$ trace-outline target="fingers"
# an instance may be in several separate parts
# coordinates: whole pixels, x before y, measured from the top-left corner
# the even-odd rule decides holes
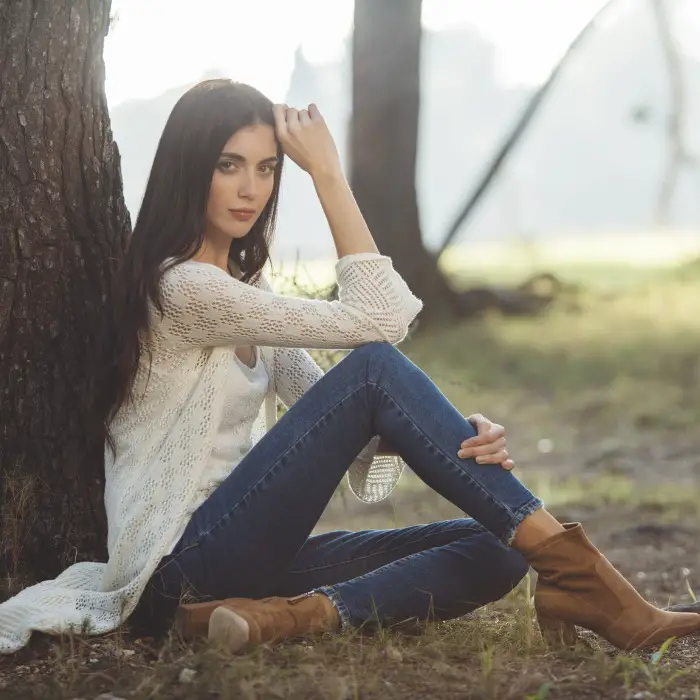
[[[480,464],[501,464],[510,458],[507,449],[501,449],[488,454],[482,455],[475,457],[475,461]]]
[[[299,118],[299,112],[296,108],[288,107],[285,112],[287,127],[289,133],[293,134],[298,132],[301,126]]]
[[[509,471],[513,469],[515,465],[514,460],[510,456],[506,448],[498,449],[488,448],[493,450],[475,457],[473,458],[478,464],[487,465],[499,465]],[[464,458],[466,457],[461,450],[458,454],[459,457]]]
[[[304,110],[299,111],[298,115],[299,121],[302,126],[307,125],[311,123],[311,117],[308,110],[304,109]]]
[[[457,455],[461,458],[473,458],[478,464],[497,464],[509,471],[513,469],[515,465],[507,450],[507,439],[505,435],[505,429],[502,425],[494,423],[482,415],[477,413],[470,416],[466,419],[476,428],[477,435],[462,442]]]
[[[288,134],[286,118],[286,105],[280,104],[275,104],[273,107],[273,112],[275,123],[275,127],[278,138],[282,141],[286,138]]]
[[[311,103],[308,107],[308,111],[311,121],[323,121],[323,118],[319,109],[315,103]]]
[[[505,429],[501,424],[494,423],[482,415],[477,413],[470,416],[466,419],[477,429],[477,435],[464,441],[461,446],[464,448],[468,448],[480,445],[486,445],[494,442],[505,435]]]
[[[308,109],[298,110],[285,104],[277,104],[273,105],[273,112],[275,120],[276,129],[278,133],[294,132],[298,126],[309,124],[313,121],[324,120],[317,106],[313,103],[309,105]]]
[[[473,437],[466,440],[461,443],[461,447],[464,449],[474,448],[478,446],[491,444],[504,437],[505,435],[505,428],[498,424],[492,424],[490,422],[488,427],[484,427],[482,432]]]
[[[460,449],[457,454],[461,459],[472,458],[479,464],[500,464],[510,458],[505,437],[492,444],[476,448],[464,449]]]
[[[470,457],[474,457],[492,454],[501,450],[505,450],[507,445],[507,438],[504,436],[496,439],[492,442],[488,444],[465,448],[463,442],[460,451],[460,456]]]

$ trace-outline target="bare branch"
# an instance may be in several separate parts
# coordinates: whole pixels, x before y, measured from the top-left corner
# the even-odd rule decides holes
[[[575,38],[552,71],[548,79],[533,96],[518,120],[487,167],[481,179],[469,197],[446,234],[438,254],[438,259],[451,243],[464,223],[475,210],[478,204],[500,170],[504,162],[523,135],[526,129],[541,106],[545,97],[549,92],[565,66],[572,56],[588,36],[592,34],[602,16],[610,10],[617,0],[609,0],[606,4],[592,17]]]
[[[684,82],[681,52],[674,37],[666,0],[650,0],[659,39],[664,55],[670,91],[670,112],[665,123],[668,152],[666,167],[661,183],[657,203],[656,219],[659,224],[668,224],[673,197],[683,165],[690,160],[687,149],[685,135],[687,101]]]

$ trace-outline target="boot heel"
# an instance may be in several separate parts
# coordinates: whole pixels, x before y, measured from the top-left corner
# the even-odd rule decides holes
[[[211,614],[221,603],[221,601],[209,601],[211,602],[182,604],[176,609],[174,621],[174,629],[184,640],[190,641],[198,637],[205,637],[207,633],[209,620]]]
[[[575,625],[568,622],[538,614],[537,619],[542,636],[547,645],[552,647],[573,646],[577,643],[578,636]]]

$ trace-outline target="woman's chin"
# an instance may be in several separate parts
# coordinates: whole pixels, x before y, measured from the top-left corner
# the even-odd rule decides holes
[[[231,239],[237,240],[245,238],[249,234],[252,229],[252,226],[244,227],[238,227],[229,229],[228,234]]]

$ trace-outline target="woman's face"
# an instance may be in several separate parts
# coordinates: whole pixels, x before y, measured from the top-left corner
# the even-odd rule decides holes
[[[278,166],[277,144],[273,127],[265,124],[257,124],[239,129],[226,143],[218,159],[212,180],[206,213],[207,226],[205,237],[215,240],[241,238],[248,233],[264,209],[273,191],[275,170]]]

